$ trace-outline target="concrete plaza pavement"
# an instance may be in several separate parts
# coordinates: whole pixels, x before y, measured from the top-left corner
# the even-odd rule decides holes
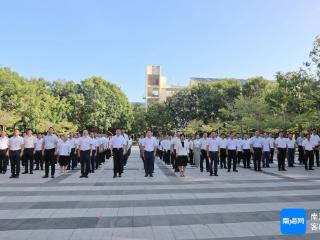
[[[172,167],[166,165],[160,160],[156,161],[154,178],[145,178],[142,162],[139,157],[137,149],[133,150],[122,178],[113,179],[112,163],[111,159],[87,179],[79,178],[80,170],[74,170],[64,174],[58,173],[55,179],[42,179],[43,172],[35,170],[33,175],[21,175],[19,179],[9,179],[9,173],[0,176],[0,239],[12,240],[29,239],[55,239],[63,240],[72,239],[76,240],[85,239],[157,239],[161,240],[176,239],[320,239],[320,232],[311,232],[308,225],[308,234],[304,236],[281,236],[279,222],[279,211],[283,208],[306,208],[309,216],[312,211],[320,212],[320,167],[313,171],[305,171],[303,166],[288,168],[288,172],[278,172],[276,164],[272,164],[271,168],[258,172],[240,167],[238,173],[230,172],[219,168],[218,177],[210,177],[208,173],[201,173],[198,168],[187,167],[186,177],[182,178],[173,172]]]

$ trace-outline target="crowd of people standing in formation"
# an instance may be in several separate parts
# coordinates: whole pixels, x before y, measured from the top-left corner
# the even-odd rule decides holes
[[[269,168],[276,155],[279,171],[286,171],[286,166],[295,168],[295,154],[298,149],[298,163],[304,165],[306,170],[314,170],[314,157],[316,161],[316,166],[320,167],[319,156],[319,150],[320,138],[314,129],[305,135],[301,132],[298,136],[288,133],[280,132],[276,137],[271,133],[256,131],[253,136],[236,134],[225,135],[214,132],[209,134],[205,133],[188,138],[182,133],[177,133],[172,136],[164,135],[155,138],[150,130],[140,136],[138,140],[139,149],[145,172],[145,177],[153,177],[154,169],[154,163],[156,155],[168,165],[172,165],[175,171],[180,173],[181,178],[185,176],[186,168],[188,164],[199,168],[202,173],[205,169],[212,176],[218,176],[218,166],[229,171],[238,172],[237,167],[242,163],[244,168],[250,168],[253,161],[254,171],[261,171],[261,168]],[[19,129],[15,129],[12,137],[8,138],[6,131],[1,131],[0,140],[0,172],[5,174],[10,159],[11,173],[10,178],[19,178],[21,164],[24,168],[23,174],[33,174],[33,170],[45,170],[44,178],[48,178],[51,167],[51,178],[55,177],[55,164],[59,163],[62,173],[76,168],[80,162],[81,172],[80,178],[88,178],[89,173],[94,173],[106,160],[113,156],[113,178],[121,177],[131,152],[133,141],[132,137],[128,136],[123,129],[117,129],[114,135],[110,134],[99,134],[85,130],[80,134],[66,134],[59,137],[54,133],[54,129],[50,127],[45,135],[39,133],[35,135],[30,128],[21,136]]]
[[[184,177],[188,162],[191,166],[200,167],[200,171],[204,172],[204,161],[206,171],[210,173],[210,176],[218,176],[218,166],[229,171],[238,172],[237,167],[242,164],[244,168],[250,168],[253,161],[253,167],[255,171],[262,171],[262,168],[269,168],[276,156],[278,164],[278,171],[286,171],[286,165],[289,167],[295,167],[295,155],[298,151],[298,160],[300,165],[304,165],[306,170],[314,170],[314,157],[316,160],[316,166],[320,167],[319,156],[319,151],[320,137],[313,129],[306,134],[302,132],[296,135],[289,133],[279,132],[277,136],[271,133],[257,131],[251,136],[248,134],[233,134],[227,135],[214,132],[209,134],[205,133],[188,138],[182,133],[173,134],[173,136],[165,135],[153,140],[157,146],[155,150],[160,158],[168,165],[172,165],[176,172],[180,172],[180,176]],[[151,133],[150,131],[146,137],[142,134],[139,139],[140,155],[144,162],[153,162],[151,151],[150,143],[146,144],[146,139],[150,139]]]
[[[45,135],[40,133],[34,135],[30,128],[21,136],[19,129],[15,129],[12,137],[8,138],[6,131],[1,131],[0,142],[0,171],[2,174],[6,173],[9,162],[11,167],[11,174],[10,178],[19,178],[21,164],[24,168],[23,174],[33,174],[33,170],[44,170],[45,173],[43,178],[49,178],[49,170],[53,179],[55,175],[55,169],[56,163],[59,163],[62,174],[77,167],[80,162],[81,172],[80,178],[88,178],[89,173],[94,173],[103,163],[113,155],[114,161],[114,177],[119,176],[123,173],[123,168],[131,152],[132,138],[126,134],[123,130],[117,129],[116,135],[106,134],[99,134],[85,130],[80,134],[65,134],[58,137],[54,132],[54,128],[50,127]]]

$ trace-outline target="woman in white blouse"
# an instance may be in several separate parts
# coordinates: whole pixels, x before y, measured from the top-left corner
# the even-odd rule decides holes
[[[185,138],[185,136],[186,135],[182,134],[180,136],[180,141],[177,141],[176,151],[177,159],[177,164],[179,169],[180,175],[180,177],[184,177],[185,176],[185,172],[188,160],[189,147],[189,143],[188,142]]]

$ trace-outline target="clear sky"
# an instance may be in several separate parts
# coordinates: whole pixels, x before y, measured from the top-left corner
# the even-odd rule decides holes
[[[169,83],[187,85],[189,77],[228,77],[245,78],[260,75],[272,80],[276,71],[288,71],[297,69],[307,58],[315,36],[320,33],[320,0],[314,0],[144,0],[56,0],[52,1],[34,0],[0,0],[0,65],[9,67],[27,77],[44,77],[49,80],[61,79],[79,81],[93,75],[99,75],[119,85],[128,96],[130,101],[143,101],[144,90],[145,68],[147,64],[161,65]]]

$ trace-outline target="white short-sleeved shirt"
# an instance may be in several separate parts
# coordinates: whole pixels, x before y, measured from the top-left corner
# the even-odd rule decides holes
[[[166,139],[162,141],[161,144],[163,150],[166,151],[170,150],[170,141],[167,139]]]
[[[310,138],[310,139],[315,146],[318,146],[319,144],[320,138],[318,134],[312,134]]]
[[[268,138],[269,142],[270,148],[273,149],[275,144],[275,139],[271,137]]]
[[[8,149],[9,141],[8,137],[6,136],[2,137],[0,137],[0,150],[3,150]]]
[[[295,142],[296,142],[292,137],[291,141],[288,137],[287,140],[287,144],[288,148],[295,148]]]
[[[208,147],[209,151],[214,152],[219,150],[219,140],[217,138],[213,138],[209,137],[207,143],[208,143]]]
[[[262,142],[262,138],[260,137],[253,136],[251,139],[251,144],[253,147],[254,148],[261,148],[263,147]]]
[[[237,139],[228,139],[226,145],[226,146],[228,149],[229,150],[236,150],[237,148]]]
[[[72,148],[76,148],[77,144],[77,143],[75,138],[69,138],[68,141],[71,147]]]
[[[178,147],[176,146],[179,140],[179,138],[177,137],[173,137],[171,140],[171,144],[173,147],[173,149],[176,149]]]
[[[58,145],[58,137],[54,134],[50,135],[48,135],[44,136],[44,148],[47,149],[54,149],[56,145],[57,143]]]
[[[207,150],[208,142],[208,138],[201,138],[200,141],[200,146],[201,150]]]
[[[200,148],[200,139],[195,139],[193,143],[194,143],[194,147],[196,148]]]
[[[43,138],[36,138],[35,146],[35,150],[37,151],[41,151],[43,146],[43,140],[44,142]]]
[[[220,138],[222,139],[219,141],[220,148],[221,148],[225,149],[227,145],[227,139],[223,138],[225,139]]]
[[[313,151],[313,149],[315,146],[313,142],[312,142],[310,138],[310,142],[308,139],[304,139],[302,143],[302,147],[303,146],[305,151]]]
[[[64,142],[63,140],[60,140],[58,144],[58,154],[61,156],[70,156],[71,151],[72,147],[70,141],[68,140]]]
[[[276,144],[278,148],[287,148],[287,139],[282,137],[283,138],[278,137],[275,141],[275,145]]]
[[[86,136],[83,136],[79,138],[79,142],[78,147],[80,151],[87,151],[92,149],[93,148],[92,143],[92,139],[88,136],[84,137]]]
[[[243,140],[240,138],[236,139],[237,141],[237,151],[240,151],[241,152],[243,148]]]
[[[143,143],[142,147],[143,146],[145,151],[154,151],[155,148],[157,148],[158,144],[155,138],[153,137],[149,137],[151,138],[146,137],[143,142]]]
[[[24,138],[24,148],[34,148],[36,143],[36,137],[32,136],[27,136],[27,134]]]
[[[24,140],[23,137],[19,136],[14,136],[9,139],[9,150],[13,151],[20,150],[21,150],[24,144]]]
[[[96,138],[91,138],[92,144],[92,149],[94,150],[98,149],[96,148],[99,147],[99,140]]]
[[[252,149],[251,148],[250,143],[250,139],[244,139],[243,142],[243,146],[242,146],[244,150]]]
[[[176,152],[177,156],[188,156],[189,150],[189,144],[187,140],[184,140],[184,146],[182,146],[182,144],[180,140],[179,140],[177,144],[177,147]]]
[[[111,144],[112,148],[125,148],[123,147],[127,145],[125,138],[121,135],[117,136],[117,135],[113,136],[112,135]]]
[[[262,141],[262,147],[263,151],[268,152],[270,151],[270,142],[268,138],[263,138]]]

